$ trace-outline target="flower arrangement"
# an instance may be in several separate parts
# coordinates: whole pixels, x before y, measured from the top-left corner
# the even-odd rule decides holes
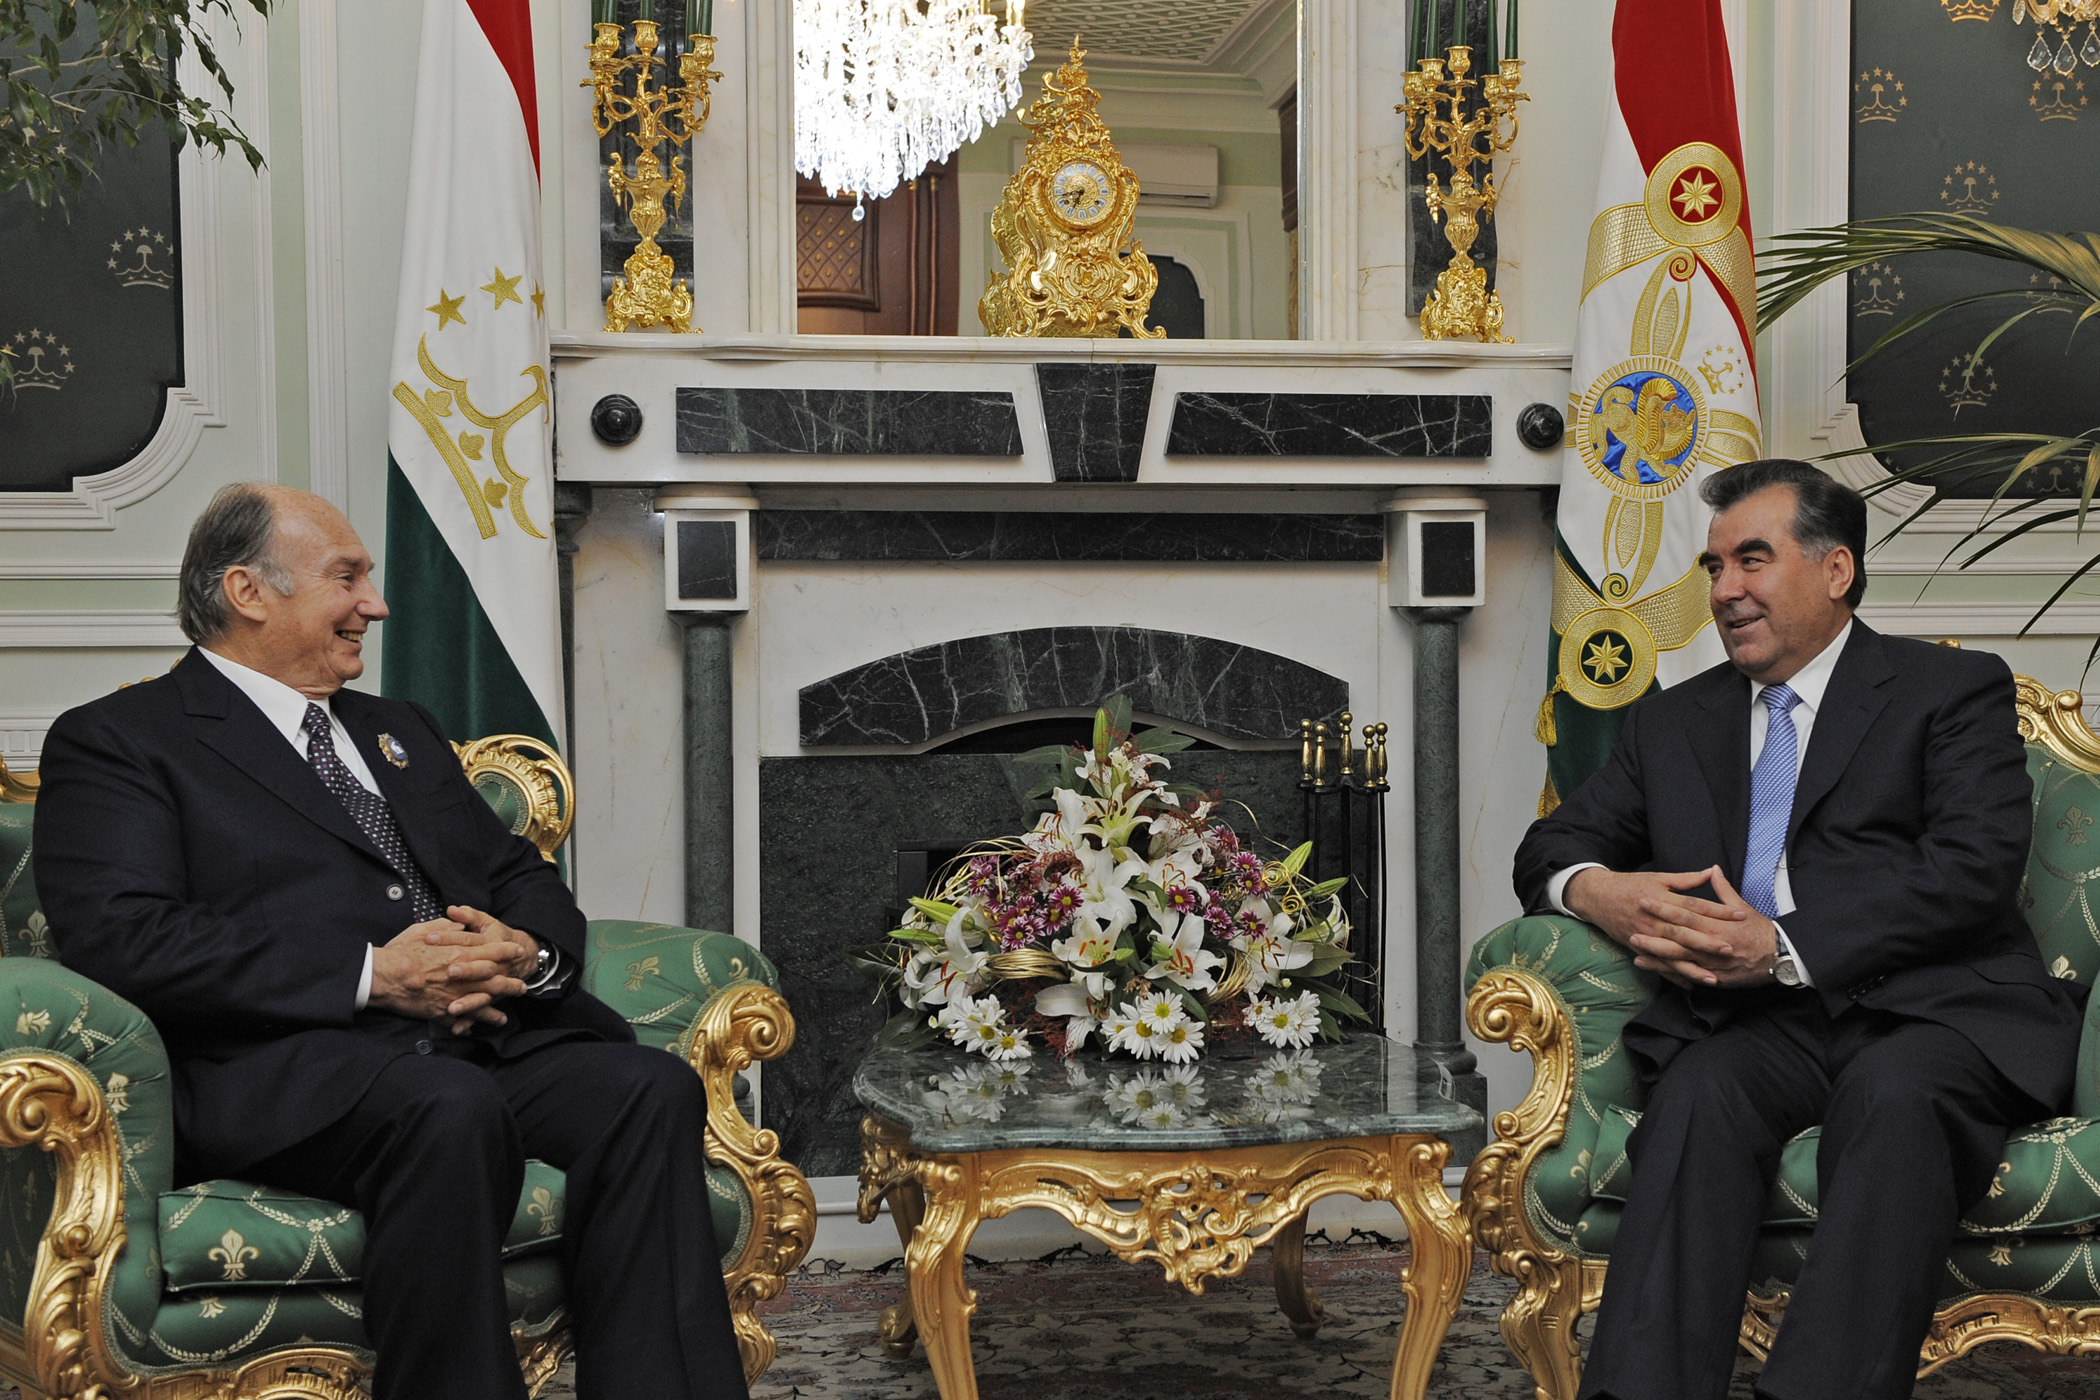
[[[1192,1062],[1212,1038],[1252,1035],[1281,1050],[1339,1037],[1341,1020],[1369,1020],[1346,990],[1349,923],[1339,895],[1347,877],[1315,883],[1301,875],[1311,843],[1265,863],[1217,814],[1217,798],[1170,786],[1156,773],[1190,740],[1162,729],[1130,735],[1128,705],[1118,699],[1096,713],[1092,746],[1039,750],[1023,757],[1054,761],[1058,769],[1034,796],[1049,795],[1054,807],[1024,836],[975,846],[952,863],[934,894],[915,899],[901,926],[861,959],[904,1004],[884,1034],[891,1043],[920,1041],[939,1035],[997,1062],[1025,1059],[1040,1045],[1067,1057],[1092,1042],[1143,1061]]]

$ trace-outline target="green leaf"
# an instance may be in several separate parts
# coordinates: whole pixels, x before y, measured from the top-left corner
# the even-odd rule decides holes
[[[915,896],[909,900],[912,907],[931,918],[936,919],[943,927],[956,916],[959,911],[958,906],[951,903]]]
[[[1369,1015],[1356,1001],[1344,993],[1316,985],[1313,989],[1322,1007],[1340,1016],[1346,1016],[1361,1021],[1369,1021]]]
[[[1103,704],[1102,711],[1107,716],[1111,732],[1111,743],[1130,735],[1133,727],[1133,712],[1131,700],[1124,694],[1111,695]]]
[[[1194,737],[1164,728],[1150,728],[1134,736],[1134,742],[1141,752],[1163,755],[1185,751],[1197,742]]]
[[[1207,1010],[1196,996],[1187,990],[1176,986],[1175,990],[1192,1020],[1200,1024],[1208,1024]]]
[[[929,1013],[915,1010],[906,1010],[892,1017],[880,1028],[875,1039],[878,1046],[913,1048],[933,1042],[937,1037],[937,1030],[929,1024]]]

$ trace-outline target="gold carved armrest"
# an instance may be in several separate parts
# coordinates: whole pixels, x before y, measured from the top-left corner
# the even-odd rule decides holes
[[[126,1237],[123,1215],[122,1142],[100,1084],[78,1064],[59,1055],[23,1054],[0,1062],[0,1148],[39,1147],[57,1159],[53,1208],[41,1240],[23,1329],[22,1354],[5,1358],[28,1371],[24,1378],[50,1395],[103,1394],[102,1386],[125,1386],[129,1379],[98,1344],[104,1335],[104,1291]]]
[[[733,1320],[747,1380],[755,1379],[772,1363],[777,1343],[755,1314],[756,1305],[777,1296],[812,1244],[816,1222],[814,1195],[803,1173],[780,1157],[777,1133],[755,1128],[736,1106],[735,1077],[757,1061],[777,1058],[792,1046],[796,1030],[785,1000],[775,989],[748,981],[729,988],[712,999],[700,1015],[688,1059],[705,1083],[708,1102],[706,1145],[709,1160],[736,1173],[753,1205],[752,1225],[741,1254],[725,1270]]]

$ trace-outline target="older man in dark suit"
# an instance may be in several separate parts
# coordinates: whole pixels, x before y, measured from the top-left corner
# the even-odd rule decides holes
[[[1935,1301],[1937,1274],[1963,1208],[1987,1191],[2010,1126],[2048,1116],[2068,1098],[2082,1017],[2071,989],[2048,975],[2015,900],[2029,842],[2030,798],[2009,670],[1996,656],[1880,636],[1852,616],[1864,589],[1865,505],[1856,494],[1802,462],[1741,464],[1705,482],[1712,612],[1730,661],[1634,706],[1608,764],[1527,834],[1516,857],[1516,889],[1528,908],[1572,913],[1598,926],[1670,983],[1624,1032],[1650,1095],[1629,1147],[1634,1173],[1580,1394],[1629,1400],[1719,1400],[1726,1393],[1759,1219],[1786,1141],[1819,1123],[1819,1221],[1788,1312],[1757,1389],[1774,1400],[1908,1396]]]
[[[343,688],[361,674],[364,633],[387,614],[366,549],[339,510],[306,492],[244,484],[221,491],[194,525],[181,571],[179,618],[196,646],[166,675],[63,714],[46,739],[35,831],[38,884],[65,962],[140,1005],[160,1028],[173,1062],[179,1169],[194,1177],[239,1176],[356,1206],[366,1221],[364,1320],[376,1352],[376,1396],[523,1400],[498,1254],[531,1156],[565,1169],[569,1180],[562,1257],[585,1397],[745,1397],[703,1180],[704,1089],[679,1059],[638,1045],[618,1014],[577,988],[586,923],[556,871],[481,802],[428,711]]]

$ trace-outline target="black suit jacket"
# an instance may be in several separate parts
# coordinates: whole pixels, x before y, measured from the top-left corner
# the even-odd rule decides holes
[[[426,1023],[354,1005],[367,946],[387,943],[414,920],[407,902],[387,895],[400,882],[336,797],[249,698],[194,649],[166,676],[116,692],[58,717],[45,742],[34,831],[37,886],[63,962],[140,1006],[157,1025],[172,1059],[182,1169],[202,1175],[231,1174],[316,1132],[348,1111],[386,1064],[434,1036]],[[566,886],[530,842],[512,835],[474,791],[433,718],[419,706],[343,689],[332,705],[389,802],[409,850],[443,903],[474,905],[583,961],[585,922]],[[476,1030],[497,1055],[513,1056],[563,1038],[633,1039],[623,1018],[595,998],[573,990],[562,996],[507,1001],[508,1026]],[[377,739],[388,733],[407,751],[405,767],[389,760]]]
[[[1964,1034],[2012,1082],[2044,1105],[2061,1105],[2070,1094],[2082,1016],[2077,992],[2048,974],[2016,899],[2031,839],[2032,791],[2017,730],[2011,673],[1998,656],[1883,636],[1856,621],[1815,718],[1796,789],[1787,847],[1794,911],[1780,920],[1831,1016],[1856,1004],[1944,1024]],[[1588,860],[1619,870],[1691,871],[1719,865],[1740,890],[1749,823],[1751,682],[1725,663],[1633,705],[1607,765],[1527,832],[1516,856],[1515,887],[1528,910],[1547,913],[1546,886],[1555,872]],[[1682,1046],[1726,1024],[1744,994],[1667,986],[1627,1029],[1627,1042],[1657,1073]]]

